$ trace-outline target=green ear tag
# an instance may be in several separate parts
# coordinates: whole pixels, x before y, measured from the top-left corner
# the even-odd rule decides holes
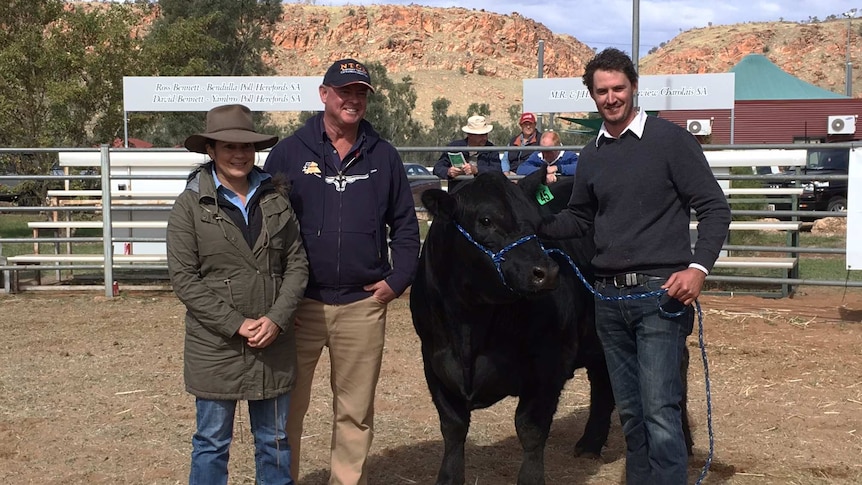
[[[554,199],[554,197],[551,191],[548,186],[544,185],[540,185],[535,195],[537,201],[540,205],[544,205],[548,203]]]

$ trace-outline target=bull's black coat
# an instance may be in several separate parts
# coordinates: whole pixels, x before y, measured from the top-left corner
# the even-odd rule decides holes
[[[576,445],[576,451],[598,455],[606,439],[614,401],[602,352],[595,331],[592,298],[568,267],[560,267],[543,252],[537,238],[506,251],[501,267],[504,278],[500,277],[490,257],[471,243],[455,226],[456,221],[480,244],[495,253],[523,236],[534,234],[541,218],[537,203],[533,199],[537,183],[513,184],[500,173],[481,174],[451,194],[435,189],[423,194],[423,204],[435,217],[422,250],[417,277],[412,287],[410,301],[414,325],[421,340],[426,379],[440,419],[445,448],[437,484],[464,484],[464,447],[472,410],[490,406],[508,396],[520,396],[514,423],[524,451],[518,484],[544,484],[544,448],[562,387],[578,367],[587,367],[591,385],[591,410],[584,435]],[[576,243],[569,241],[566,251],[585,269],[592,250],[589,237]],[[542,169],[531,180],[545,176]]]

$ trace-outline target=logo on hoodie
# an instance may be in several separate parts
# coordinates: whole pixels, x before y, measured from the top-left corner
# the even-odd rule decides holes
[[[322,173],[317,162],[313,161],[309,161],[304,164],[302,169],[302,173],[308,175],[315,175],[319,177]]]
[[[370,174],[356,175],[352,175],[348,176],[339,174],[338,176],[328,176],[324,179],[326,183],[334,185],[337,192],[345,192],[347,185],[352,183],[358,180],[364,180],[369,178]]]
[[[326,184],[333,185],[337,192],[345,192],[347,186],[359,180],[366,180],[370,178],[371,174],[378,172],[376,168],[371,170],[369,173],[358,175],[347,175],[340,173],[335,176],[324,176],[317,162],[313,161],[304,162],[302,173],[308,175],[312,175],[318,178],[322,178]]]

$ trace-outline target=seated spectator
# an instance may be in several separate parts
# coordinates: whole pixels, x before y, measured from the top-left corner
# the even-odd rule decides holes
[[[518,167],[517,175],[527,175],[542,167],[542,165],[547,165],[547,174],[546,181],[548,184],[556,182],[558,175],[574,175],[576,168],[578,156],[574,151],[566,151],[554,150],[552,151],[538,151],[534,153]],[[549,131],[543,134],[540,141],[540,146],[544,147],[559,146],[563,145],[557,132]]]
[[[510,146],[521,146],[525,147],[538,145],[542,133],[536,130],[537,119],[533,113],[526,112],[521,115],[519,122],[521,128],[521,132],[514,136],[509,143]],[[519,165],[536,152],[531,150],[511,150],[504,153],[501,163],[503,171],[508,175],[511,173],[516,173]]]
[[[495,146],[488,139],[488,135],[494,127],[487,122],[484,116],[475,115],[468,118],[467,125],[462,127],[462,131],[466,134],[466,138],[454,140],[446,146],[454,148],[443,152],[433,168],[433,173],[441,179],[450,180],[462,175],[475,175],[482,172],[491,171],[501,171],[500,157],[497,151],[469,151],[469,147]],[[454,185],[450,183],[450,189]]]

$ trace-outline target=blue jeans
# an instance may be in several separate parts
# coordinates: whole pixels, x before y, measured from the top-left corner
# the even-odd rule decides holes
[[[234,418],[237,401],[229,400],[211,400],[196,398],[197,429],[192,440],[193,447],[189,480],[189,485],[227,485],[229,452],[233,433]],[[255,447],[256,483],[260,485],[294,485],[290,472],[290,451],[285,430],[291,394],[287,393],[272,399],[248,401],[249,416]]]
[[[673,318],[661,315],[656,297],[634,300],[604,301],[596,298],[596,324],[598,334],[603,346],[613,389],[627,446],[626,461],[626,482],[630,485],[681,485],[687,482],[688,457],[682,427],[682,418],[679,404],[682,397],[682,384],[680,368],[686,337],[692,333],[694,312],[690,306],[681,316]],[[659,289],[666,279],[652,279],[642,285],[628,288],[616,288],[612,285],[596,283],[596,290],[606,296],[618,296],[648,292]]]

